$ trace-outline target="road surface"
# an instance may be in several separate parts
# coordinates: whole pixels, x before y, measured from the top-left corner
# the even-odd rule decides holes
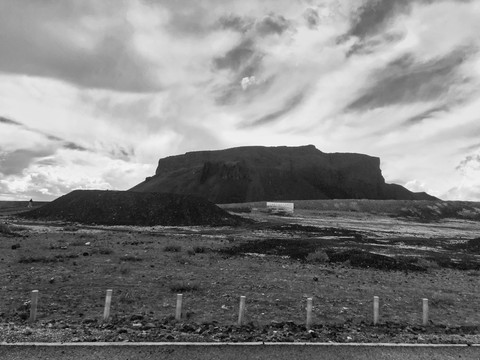
[[[231,359],[240,360],[253,359],[257,360],[270,359],[281,360],[314,359],[356,359],[364,360],[382,359],[397,360],[419,359],[423,360],[452,359],[480,359],[480,346],[440,346],[418,345],[360,344],[356,345],[352,344],[263,344],[259,343],[237,344],[200,344],[124,343],[120,344],[102,343],[45,344],[38,343],[34,344],[0,344],[0,360],[22,360],[71,359],[94,360],[100,359],[129,360],[139,359],[144,360],[162,359],[171,360],[226,360]]]

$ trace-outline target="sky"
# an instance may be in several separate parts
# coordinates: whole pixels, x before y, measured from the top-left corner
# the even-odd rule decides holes
[[[195,1],[179,0],[0,0],[0,200],[52,200],[75,189],[128,189],[154,174],[158,160],[163,157],[201,150],[214,150],[247,145],[286,146],[314,145],[323,152],[354,152],[380,157],[383,176],[388,183],[397,183],[413,191],[425,191],[442,199],[480,201],[480,29],[480,0],[199,0]]]

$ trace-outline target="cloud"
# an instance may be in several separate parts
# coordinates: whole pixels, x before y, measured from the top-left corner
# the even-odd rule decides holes
[[[251,39],[245,39],[239,44],[233,48],[228,51],[224,56],[214,59],[214,65],[218,70],[229,69],[235,71],[245,67],[246,65],[251,64],[255,61],[255,57],[261,56],[256,53],[254,46],[254,41]]]
[[[442,105],[438,106],[434,106],[424,111],[420,112],[420,113],[409,118],[405,121],[405,124],[409,126],[412,125],[418,124],[427,119],[432,118],[441,113],[444,112],[448,111],[449,107],[446,105]]]
[[[281,15],[271,13],[263,18],[262,20],[256,23],[256,29],[259,35],[264,36],[274,34],[280,35],[284,32],[291,26],[289,21]]]
[[[219,26],[223,29],[227,29],[236,31],[241,33],[245,33],[250,30],[253,26],[255,21],[252,17],[243,17],[233,14],[229,14],[220,17],[218,21]]]
[[[464,80],[458,79],[455,72],[464,61],[464,53],[456,49],[452,53],[445,57],[424,63],[418,62],[410,55],[404,56],[390,63],[384,68],[375,73],[369,88],[364,91],[364,93],[347,107],[348,110],[363,110],[390,105],[398,103],[409,103],[417,101],[427,101],[439,99],[443,95],[448,93],[450,87],[456,83]]]
[[[391,0],[387,1],[377,0],[368,0],[352,14],[351,27],[346,36],[355,36],[361,38],[371,35],[378,32],[383,28],[386,27],[389,20],[401,13],[407,12],[410,8],[411,4],[411,0]]]
[[[6,117],[0,117],[0,123],[3,124],[15,126],[25,131],[40,135],[51,141],[58,143],[66,149],[82,151],[87,151],[88,149],[80,145],[70,141],[67,141],[57,136],[52,135],[36,129],[31,128],[25,125],[20,122],[5,118]],[[25,154],[29,153],[28,150]],[[24,149],[20,151],[25,151]],[[31,153],[34,154],[34,152]]]
[[[53,155],[56,152],[52,149],[44,148],[46,149],[35,150],[20,149],[12,152],[0,154],[0,173],[6,176],[11,175],[16,175],[20,174],[33,163],[36,159]]]
[[[2,123],[4,124],[18,126],[22,127],[22,124],[18,122],[14,121],[10,119],[5,118],[0,116],[0,123]]]
[[[243,90],[247,90],[250,87],[256,84],[257,83],[256,80],[255,76],[249,76],[251,77],[246,77],[242,78],[241,82],[241,86]]]
[[[281,109],[275,111],[261,117],[257,119],[250,123],[245,124],[246,127],[251,127],[265,125],[272,122],[294,110],[296,107],[300,105],[305,96],[304,92],[297,94],[292,97],[285,102]]]
[[[469,155],[464,158],[457,166],[455,169],[460,171],[463,172],[470,170],[480,170],[480,154],[475,154],[473,155]]]
[[[478,153],[480,75],[479,6],[477,2],[410,0],[374,1],[324,0],[320,1],[256,0],[160,1],[68,1],[39,3],[20,0],[0,3],[0,102],[0,149],[9,157],[6,161],[9,174],[0,178],[0,193],[41,196],[50,199],[74,188],[128,188],[152,173],[158,158],[190,151],[246,145],[299,145],[310,143],[327,152],[342,151],[359,152],[381,157],[384,177],[415,188],[425,187],[437,196],[475,195],[474,163],[469,163],[467,173],[455,169],[465,158]],[[448,190],[461,185],[461,192]]]
[[[316,28],[318,25],[320,21],[320,18],[318,13],[315,9],[311,8],[307,8],[304,13],[303,15],[306,21],[309,28]]]
[[[161,85],[155,78],[152,67],[145,58],[141,57],[135,49],[132,24],[125,18],[120,16],[125,3],[108,1],[101,4],[94,1],[84,1],[81,6],[76,2],[66,2],[59,4],[52,2],[42,3],[19,1],[17,2],[3,2],[0,6],[0,32],[4,34],[0,39],[0,46],[2,50],[0,57],[0,70],[6,72],[58,78],[85,87],[109,88],[121,91],[151,91],[161,89]]]

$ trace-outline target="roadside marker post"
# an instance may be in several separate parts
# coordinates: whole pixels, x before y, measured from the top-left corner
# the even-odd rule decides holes
[[[110,311],[112,295],[113,290],[109,289],[106,292],[105,305],[103,317],[103,320],[106,321],[109,319],[110,315]]]
[[[239,312],[238,321],[238,325],[243,325],[244,321],[245,305],[246,298],[245,296],[241,296],[240,299]]]
[[[312,323],[312,316],[313,302],[313,298],[307,298],[307,305],[306,312],[307,310],[306,321],[306,327],[307,331],[310,330]]]
[[[427,326],[428,325],[429,317],[429,310],[428,299],[424,298],[422,300],[423,313],[422,322],[423,326]]]
[[[175,320],[180,321],[182,316],[182,308],[183,298],[183,294],[177,294],[176,309]]]
[[[31,294],[31,298],[30,317],[30,322],[35,322],[37,317],[38,298],[39,292],[38,290],[33,290]]]
[[[373,301],[373,325],[377,325],[379,320],[379,298],[378,296],[374,296]]]

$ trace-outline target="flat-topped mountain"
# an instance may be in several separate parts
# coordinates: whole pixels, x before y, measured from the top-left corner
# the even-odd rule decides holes
[[[215,203],[237,203],[257,201],[321,199],[394,199],[405,200],[437,200],[426,193],[414,193],[399,185],[386,183],[381,173],[379,158],[361,154],[349,153],[323,153],[312,145],[296,147],[266,147],[258,146],[231,148],[226,150],[189,152],[183,155],[171,156],[159,160],[155,175],[134,187],[129,191],[142,192],[156,192],[197,195],[202,196]]]

